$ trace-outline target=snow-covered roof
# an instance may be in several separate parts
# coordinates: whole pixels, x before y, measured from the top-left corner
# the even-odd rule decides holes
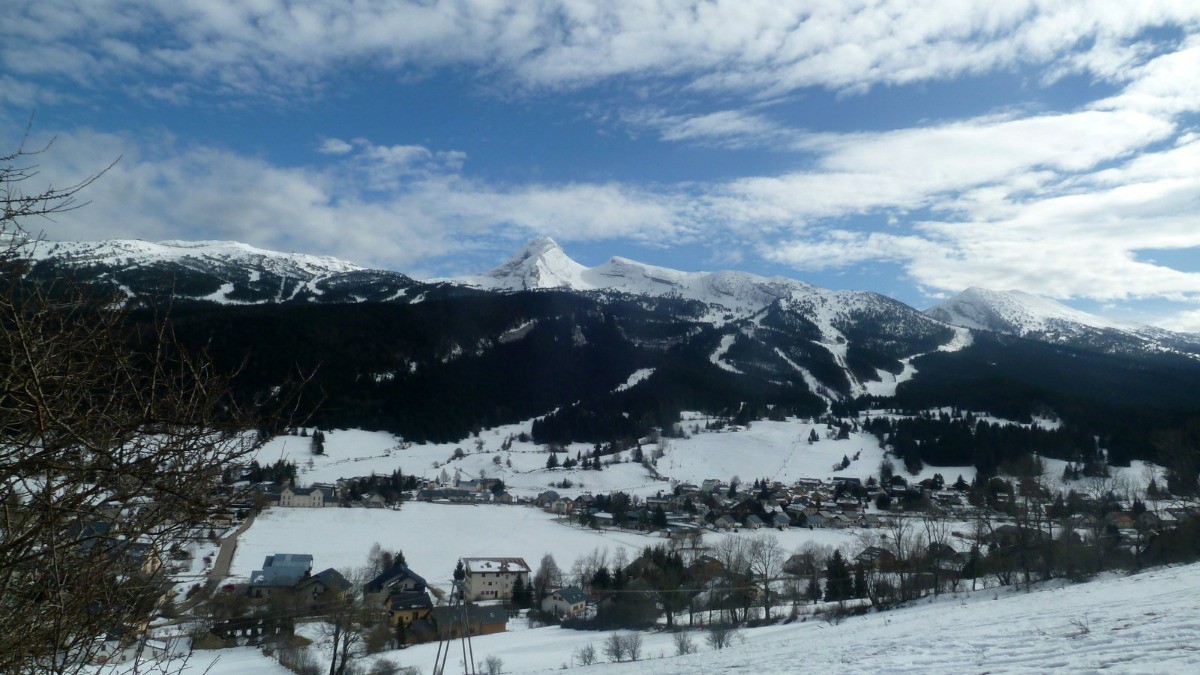
[[[523,558],[505,557],[488,558],[479,557],[475,558],[463,558],[464,569],[470,574],[475,574],[487,572],[508,572],[512,573],[521,572],[530,573],[531,569]]]

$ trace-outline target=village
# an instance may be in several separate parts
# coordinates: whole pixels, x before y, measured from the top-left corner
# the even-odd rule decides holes
[[[838,457],[826,448],[830,477],[676,480],[658,476],[651,463],[608,457],[606,473],[634,465],[653,481],[635,491],[592,492],[578,485],[589,473],[549,461],[532,473],[556,488],[510,490],[503,478],[440,470],[427,479],[395,471],[300,485],[295,465],[285,461],[225,469],[226,507],[209,514],[192,538],[167,551],[136,551],[145,560],[144,573],[162,583],[158,620],[107,635],[97,658],[107,664],[167,650],[171,635],[190,638],[195,649],[259,644],[282,660],[303,660],[307,643],[359,656],[555,623],[571,629],[655,630],[680,624],[706,631],[849,614],[958,590],[1029,584],[1057,577],[1082,578],[1108,568],[1133,569],[1170,559],[1178,532],[1194,529],[1200,509],[1170,497],[1153,483],[1137,488],[1119,476],[1084,477],[1064,494],[1038,476],[945,479],[940,472],[911,480],[899,474],[886,458],[864,480],[859,453]],[[482,549],[467,543],[483,523],[469,524],[483,514],[500,530],[521,521],[539,544],[493,540]],[[461,530],[434,544],[410,527],[418,522],[443,519]],[[114,509],[149,508],[135,499]],[[517,459],[541,462],[545,451]],[[835,473],[854,464],[857,476]]]

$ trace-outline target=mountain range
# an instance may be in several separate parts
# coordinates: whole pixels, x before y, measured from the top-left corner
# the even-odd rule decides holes
[[[1031,294],[971,288],[924,311],[874,292],[826,289],[785,277],[764,277],[738,271],[686,272],[615,258],[591,268],[574,261],[550,238],[532,239],[507,262],[481,275],[426,281],[324,257],[266,251],[235,242],[41,242],[31,247],[32,275],[43,280],[66,278],[122,296],[135,308],[170,300],[177,335],[209,350],[222,365],[248,364],[241,379],[248,394],[269,390],[290,375],[311,370],[324,404],[313,412],[323,424],[384,428],[417,439],[456,439],[485,426],[540,416],[536,431],[546,440],[611,440],[674,424],[680,410],[697,409],[749,419],[770,415],[817,415],[885,405],[912,409],[945,406],[985,410],[1021,419],[1047,411],[1093,425],[1121,426],[1126,436],[1200,410],[1200,336],[1104,319]]]

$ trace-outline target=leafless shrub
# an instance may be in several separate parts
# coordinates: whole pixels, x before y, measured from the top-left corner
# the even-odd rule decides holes
[[[684,631],[679,631],[673,635],[673,641],[677,655],[685,655],[697,652],[697,647],[695,643],[688,632]]]
[[[591,642],[576,649],[575,654],[575,659],[582,665],[591,665],[597,662],[597,651],[595,647]]]

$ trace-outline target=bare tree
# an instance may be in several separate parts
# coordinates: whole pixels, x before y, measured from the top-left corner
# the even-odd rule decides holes
[[[563,574],[552,555],[546,552],[543,557],[533,579],[533,586],[538,607],[543,599],[549,595],[551,591],[562,586]]]
[[[603,650],[606,657],[612,662],[620,662],[626,659],[627,654],[625,641],[619,633],[614,632],[610,634],[604,643]]]
[[[595,647],[592,643],[589,643],[580,647],[575,650],[575,659],[582,665],[591,665],[597,662],[597,653]]]
[[[133,637],[167,592],[160,558],[214,511],[237,496],[220,492],[220,469],[254,453],[261,437],[245,431],[256,427],[248,412],[230,395],[229,377],[216,373],[202,356],[184,354],[162,322],[154,330],[130,331],[127,318],[108,297],[97,297],[62,280],[39,283],[29,277],[32,242],[20,220],[34,216],[46,217],[79,207],[76,197],[97,175],[66,188],[24,194],[23,185],[38,173],[24,147],[0,160],[0,232],[8,243],[0,252],[0,435],[0,607],[6,628],[0,632],[0,672],[77,672],[96,655],[98,636],[113,632]]]
[[[765,619],[770,619],[770,614],[774,599],[772,588],[772,583],[779,577],[784,559],[784,552],[776,537],[770,534],[757,536],[749,541],[746,553],[749,568],[754,577],[756,585],[760,594]]]
[[[503,671],[503,661],[498,657],[493,655],[488,657],[479,664],[479,671],[487,675],[500,675]]]
[[[736,630],[732,625],[725,623],[715,623],[709,627],[706,638],[706,642],[715,650],[720,650],[731,645],[736,635]]]
[[[625,645],[625,652],[631,662],[640,660],[643,646],[643,639],[641,634],[636,632],[631,632],[623,636],[623,640]]]
[[[366,654],[366,644],[369,633],[383,618],[379,609],[369,605],[363,594],[363,586],[370,578],[365,568],[345,575],[351,587],[324,606],[324,621],[319,632],[322,642],[332,651],[328,675],[345,675],[354,672],[352,663]]]
[[[751,574],[747,554],[747,543],[739,538],[726,536],[713,548],[712,555],[720,562],[721,572],[718,585],[711,597],[711,602],[726,615],[724,620],[735,624],[745,619],[753,599],[753,594],[749,586]],[[744,609],[739,619],[738,608]]]
[[[936,596],[940,593],[943,580],[944,567],[953,552],[950,544],[952,533],[952,528],[948,520],[943,516],[936,513],[928,512],[921,517],[921,523],[927,548],[927,560],[929,569],[933,576],[933,591]],[[956,589],[959,579],[959,574],[953,573],[950,578]]]
[[[697,652],[697,646],[687,631],[678,631],[673,636],[673,643],[676,649],[677,655],[685,655]]]

